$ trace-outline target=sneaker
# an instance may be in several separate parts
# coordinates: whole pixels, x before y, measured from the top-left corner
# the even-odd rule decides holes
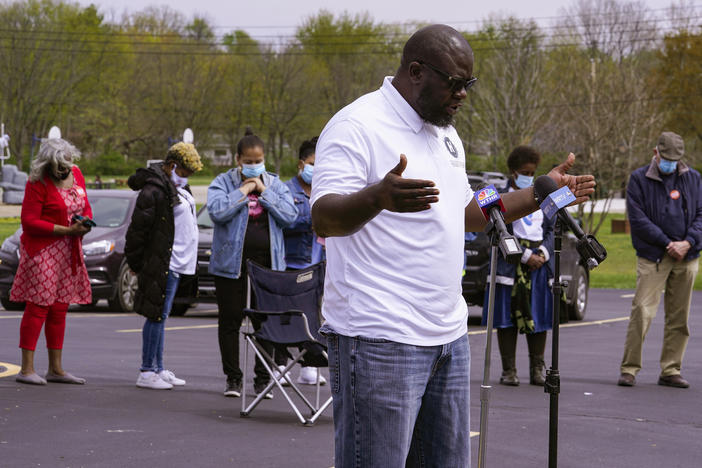
[[[254,383],[254,391],[257,396],[263,391],[268,384],[266,383],[260,384]],[[264,399],[271,399],[273,398],[273,394],[271,390],[270,390],[264,395]]]
[[[296,382],[300,384],[311,385],[316,385],[317,381],[317,367],[301,367],[300,374]],[[327,381],[320,373],[319,378],[319,385],[325,385]]]
[[[285,368],[285,366],[283,365],[279,365],[277,370],[274,371],[274,378],[278,380],[281,385],[286,386],[290,386],[288,379],[293,380],[291,375],[289,371],[286,373],[287,379],[286,378],[282,376],[282,372]]]
[[[153,389],[160,390],[172,389],[173,385],[165,381],[156,373],[151,371],[145,372],[140,372],[136,383],[136,387]]]
[[[230,397],[241,397],[242,386],[241,381],[236,380],[232,379],[227,379],[226,387],[224,393],[225,396]]]
[[[166,382],[170,383],[174,386],[184,386],[186,383],[186,381],[182,379],[176,377],[172,371],[168,370],[163,370],[158,373],[159,377]]]

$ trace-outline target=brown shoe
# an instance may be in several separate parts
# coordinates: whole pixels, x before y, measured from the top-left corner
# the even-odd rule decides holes
[[[668,386],[672,387],[681,388],[688,388],[689,384],[679,373],[674,375],[664,376],[660,376],[658,381],[658,385]]]
[[[621,386],[632,387],[634,386],[636,382],[635,377],[634,375],[627,373],[622,373],[617,383],[617,385]]]

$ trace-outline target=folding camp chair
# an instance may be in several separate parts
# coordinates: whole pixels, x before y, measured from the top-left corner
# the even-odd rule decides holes
[[[328,367],[328,358],[326,350],[326,340],[317,333],[320,325],[320,311],[323,292],[325,266],[324,262],[316,264],[304,269],[292,271],[275,271],[261,266],[250,260],[247,263],[248,276],[247,299],[247,307],[244,311],[250,322],[260,324],[257,328],[243,332],[246,341],[244,363],[248,362],[248,351],[250,346],[263,364],[272,379],[265,388],[258,394],[250,405],[246,405],[246,388],[242,393],[242,417],[249,416],[269,391],[276,386],[292,408],[300,422],[305,425],[312,425],[332,402],[331,397],[320,406],[320,385],[318,377],[316,392],[316,405],[310,402],[288,375],[288,371],[297,363],[320,367]],[[291,359],[277,377],[274,371],[278,369],[274,360],[264,347],[265,343],[272,343],[277,352],[286,353]],[[281,383],[281,376],[288,382],[291,391],[298,395],[311,412],[309,418],[305,418]],[[252,294],[255,299],[256,309],[251,308]],[[246,365],[244,365],[243,381],[246,386]]]

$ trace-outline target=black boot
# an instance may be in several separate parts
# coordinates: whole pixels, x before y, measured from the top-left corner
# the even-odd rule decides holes
[[[519,386],[519,381],[517,374],[515,360],[517,337],[517,329],[515,327],[497,328],[498,345],[500,350],[503,371],[500,380],[500,384],[511,386]]]
[[[543,359],[543,355],[535,355],[537,356],[530,355],[530,384],[533,385],[543,386],[545,382],[544,371],[545,364]]]
[[[529,350],[530,368],[530,384],[534,385],[543,386],[545,382],[544,371],[545,366],[543,357],[546,343],[546,331],[537,333],[527,334],[527,341]]]

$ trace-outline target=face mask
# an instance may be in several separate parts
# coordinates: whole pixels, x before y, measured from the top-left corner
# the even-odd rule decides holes
[[[678,161],[672,161],[661,158],[660,157],[659,164],[659,169],[661,173],[666,174],[671,174],[676,170],[677,164]]]
[[[300,175],[303,181],[308,184],[311,184],[313,175],[314,167],[313,165],[309,164],[305,164],[303,169],[300,173]]]
[[[171,180],[177,188],[178,187],[184,187],[188,182],[188,178],[179,176],[175,171],[176,167],[175,164],[171,172]]]
[[[515,184],[518,188],[522,189],[530,187],[532,185],[534,177],[532,176],[526,176],[521,174],[517,174],[517,176],[515,180]]]
[[[259,164],[242,164],[242,170],[241,168],[242,175],[246,178],[251,178],[260,176],[261,174],[265,172],[265,163],[261,163]]]

